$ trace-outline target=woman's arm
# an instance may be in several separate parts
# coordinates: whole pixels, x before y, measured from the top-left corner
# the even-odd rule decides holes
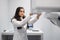
[[[32,23],[32,24],[36,22],[39,18],[41,14],[37,14],[37,15],[33,20],[29,20],[28,23]]]
[[[28,21],[28,23],[32,23],[32,24],[36,22],[38,20],[36,16],[34,19]]]
[[[17,27],[21,27],[25,25],[31,18],[29,15],[28,17],[27,17],[21,21],[18,21],[15,19],[12,20],[13,25],[16,25]]]

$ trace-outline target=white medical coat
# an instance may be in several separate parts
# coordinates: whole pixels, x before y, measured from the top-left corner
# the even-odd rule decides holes
[[[23,21],[17,21],[16,19],[12,19],[12,23],[14,27],[14,33],[13,40],[28,40],[26,30],[27,29],[23,27],[28,23],[26,22],[31,23],[35,23],[36,20],[37,22],[37,17],[36,17],[32,20],[30,22],[31,16],[29,16],[24,19],[21,20]],[[22,29],[17,29],[17,27],[22,27]]]

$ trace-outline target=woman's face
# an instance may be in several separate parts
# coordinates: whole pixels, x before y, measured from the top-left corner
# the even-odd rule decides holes
[[[20,9],[19,14],[19,16],[23,17],[25,12],[24,13],[24,9]]]

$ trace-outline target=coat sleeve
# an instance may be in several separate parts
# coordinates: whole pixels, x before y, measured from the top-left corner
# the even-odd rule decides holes
[[[12,19],[12,24],[18,27],[22,27],[32,18],[29,16],[27,17],[21,21],[17,21],[16,19]]]
[[[34,19],[28,21],[28,23],[32,23],[33,24],[38,20],[36,16]]]

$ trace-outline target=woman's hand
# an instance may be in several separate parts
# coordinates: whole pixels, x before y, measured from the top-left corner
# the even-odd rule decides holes
[[[28,15],[32,16],[34,14],[31,13]]]
[[[40,19],[38,18],[42,15],[41,14],[37,14],[37,19]]]

